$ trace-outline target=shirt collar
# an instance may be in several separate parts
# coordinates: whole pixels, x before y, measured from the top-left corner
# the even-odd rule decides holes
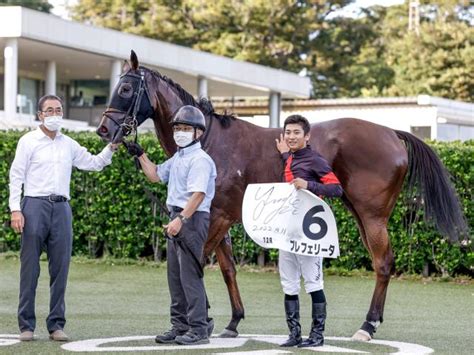
[[[36,130],[34,131],[35,133],[35,138],[39,140],[42,139],[46,138],[50,139],[43,131],[39,126],[38,126]],[[55,140],[56,139],[61,136],[63,135],[59,129],[56,134]]]
[[[304,156],[309,153],[311,152],[311,147],[309,144],[305,147],[293,153],[294,156]]]
[[[180,156],[191,154],[191,153],[200,149],[201,149],[201,145],[200,141],[197,141],[197,142],[187,147],[178,149],[178,152]]]

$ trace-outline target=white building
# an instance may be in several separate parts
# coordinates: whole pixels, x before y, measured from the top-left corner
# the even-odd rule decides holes
[[[22,128],[35,125],[36,101],[46,93],[56,93],[64,98],[68,129],[91,129],[95,128],[121,72],[123,60],[129,58],[130,50],[134,49],[142,64],[170,77],[194,96],[205,96],[213,99],[215,108],[229,108],[242,118],[264,126],[280,127],[287,115],[298,113],[304,115],[312,122],[316,122],[344,117],[353,117],[363,119],[394,128],[411,132],[421,137],[441,140],[474,139],[474,104],[421,95],[416,97],[306,100],[311,90],[310,79],[285,71],[223,57],[164,42],[66,20],[55,16],[19,7],[0,7],[0,48],[5,49],[0,57],[0,128]]]
[[[62,19],[56,16],[20,7],[0,7],[0,48],[4,49],[0,69],[0,127],[19,127],[32,124],[38,98],[46,93],[57,94],[65,98],[66,118],[76,120],[70,123],[69,128],[84,128],[96,125],[121,72],[123,60],[129,58],[131,48],[137,53],[141,64],[170,77],[195,96],[220,97],[267,97],[273,125],[278,125],[278,121],[281,98],[307,98],[311,90],[310,79],[285,71],[223,57],[164,42]]]
[[[358,118],[387,126],[391,128],[410,132],[424,139],[433,139],[445,141],[474,139],[474,104],[424,95],[413,97],[361,98],[347,99],[297,100],[284,100],[282,104],[282,113],[280,119],[280,126],[282,126],[285,119],[292,114],[300,114],[306,117],[312,123],[346,117]],[[243,118],[263,126],[268,126],[269,122],[268,110],[263,101],[248,102],[218,103],[214,107],[231,109]]]

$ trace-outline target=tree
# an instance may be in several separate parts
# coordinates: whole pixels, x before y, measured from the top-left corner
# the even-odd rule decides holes
[[[383,35],[386,39],[385,61],[395,72],[393,83],[381,92],[385,95],[407,96],[411,95],[426,94],[467,101],[474,101],[474,74],[472,70],[474,66],[474,29],[471,24],[474,18],[468,16],[474,8],[469,6],[467,1],[460,1],[445,0],[434,3],[426,1],[420,8],[421,22],[419,28],[419,36],[414,32],[399,32],[400,24],[392,17],[388,16],[384,22],[385,31]],[[404,6],[390,10],[394,13],[398,13]],[[397,31],[399,35],[394,35]]]
[[[0,6],[20,6],[25,7],[44,12],[49,13],[53,7],[53,5],[52,5],[46,1],[42,0],[0,0]]]
[[[382,8],[380,13],[371,13],[366,11],[366,15],[358,19],[339,17],[328,21],[325,30],[320,32],[312,41],[306,62],[308,72],[312,79],[313,83],[314,96],[322,98],[343,97],[354,97],[361,96],[363,91],[370,89],[380,92],[393,81],[394,71],[384,62],[384,49],[383,40],[379,32],[381,21]]]
[[[426,94],[467,101],[474,101],[474,74],[472,70],[474,66],[474,34],[472,13],[474,9],[467,1],[440,0],[436,2],[430,1],[423,1],[420,7],[420,34],[408,31],[408,4],[386,8],[377,6],[365,10],[363,16],[356,19],[338,18],[331,20],[326,31],[316,38],[310,56],[314,61],[308,64],[308,72],[312,75],[315,97],[400,96],[409,96]]]
[[[326,16],[353,0],[332,0],[328,1],[318,0],[217,0],[213,1],[195,0],[153,0],[149,1],[139,0],[130,1],[122,0],[107,0],[99,2],[91,0],[80,0],[73,10],[73,19],[158,39],[233,58],[298,72],[302,67],[301,58],[308,49],[311,34],[322,29]]]
[[[74,19],[96,25],[154,38],[213,53],[295,72],[305,70],[312,80],[314,89],[313,96],[320,98],[428,94],[469,101],[474,101],[473,46],[474,35],[472,26],[474,9],[469,0],[422,0],[420,6],[421,20],[419,37],[413,32],[408,32],[408,0],[405,4],[388,8],[376,6],[363,10],[359,18],[338,17],[330,18],[330,14],[348,4],[353,0],[217,0],[211,1],[195,0],[80,0],[72,11]]]

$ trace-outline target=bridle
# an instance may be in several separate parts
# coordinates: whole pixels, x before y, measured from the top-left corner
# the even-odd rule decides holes
[[[125,138],[131,134],[135,135],[133,141],[136,143],[138,139],[137,129],[138,125],[137,115],[140,108],[144,93],[146,94],[151,105],[151,100],[145,80],[145,72],[140,68],[140,74],[131,73],[129,71],[121,75],[120,79],[126,76],[138,78],[140,81],[137,89],[133,94],[133,101],[128,110],[129,111],[125,111],[114,109],[108,109],[102,114],[114,123],[119,128],[112,138],[112,142],[120,130],[121,130]],[[204,149],[212,124],[213,120],[211,116],[209,124],[201,140],[201,144]],[[110,113],[119,113],[123,114],[123,122],[119,123]]]
[[[124,137],[134,134],[135,136],[134,140],[137,141],[137,130],[138,124],[137,115],[140,108],[143,97],[143,93],[147,93],[146,94],[149,100],[150,98],[147,87],[145,81],[145,75],[144,71],[140,69],[140,75],[128,72],[120,76],[120,79],[125,76],[129,76],[134,77],[140,79],[139,85],[137,90],[133,94],[133,101],[129,108],[126,112],[121,110],[113,109],[108,109],[102,114],[114,123],[119,128],[112,139],[113,141],[117,133],[121,130]],[[120,123],[109,114],[112,113],[123,113],[123,121],[124,122]],[[148,101],[151,103],[151,100]]]

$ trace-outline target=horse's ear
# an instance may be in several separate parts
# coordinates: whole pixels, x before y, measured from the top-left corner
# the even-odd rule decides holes
[[[127,73],[131,68],[131,67],[127,60],[124,60],[124,62],[122,68],[122,73]]]
[[[133,70],[137,70],[139,65],[138,60],[138,58],[136,54],[132,49],[131,51],[130,60]]]

